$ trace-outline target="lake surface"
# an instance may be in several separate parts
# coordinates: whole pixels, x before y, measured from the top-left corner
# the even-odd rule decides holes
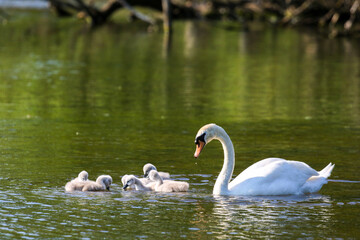
[[[0,28],[0,238],[33,239],[45,238],[118,239],[283,239],[287,238],[314,239],[356,239],[360,233],[360,172],[360,43],[357,39],[325,39],[307,30],[277,29],[255,26],[248,32],[226,24],[195,22],[175,22],[171,45],[160,33],[148,33],[142,24],[127,24],[88,31],[81,22],[54,18],[44,11],[31,14],[16,14]],[[219,143],[213,142],[206,147],[199,159],[193,159],[195,135],[200,127],[211,122],[221,125],[229,134],[234,144],[236,155],[235,176],[256,161],[269,157],[278,157],[303,161],[319,171],[330,162],[336,164],[329,183],[322,188],[319,193],[304,196],[238,197],[216,197],[211,194],[214,183],[223,163],[223,152]],[[170,172],[174,179],[190,182],[190,192],[167,194],[123,191],[120,179],[123,174],[141,175],[143,165],[149,162],[155,164],[160,171]],[[91,180],[102,174],[112,175],[114,182],[110,192],[90,193],[66,193],[63,186],[83,170],[88,171]]]

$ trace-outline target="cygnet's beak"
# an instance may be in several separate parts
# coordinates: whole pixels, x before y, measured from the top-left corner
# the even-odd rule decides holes
[[[125,184],[123,188],[123,190],[127,190],[125,189],[130,185],[126,184]]]
[[[110,190],[110,186],[107,186],[106,188],[109,192]]]
[[[194,157],[197,158],[200,154],[205,145],[205,142],[201,141],[198,141],[197,145],[196,143],[196,150],[194,154]]]

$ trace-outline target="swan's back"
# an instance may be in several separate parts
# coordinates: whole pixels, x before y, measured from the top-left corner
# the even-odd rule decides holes
[[[270,158],[259,161],[246,169],[233,180],[229,184],[229,191],[231,194],[244,195],[276,195],[299,194],[306,192],[314,192],[315,189],[320,189],[323,184],[327,182],[325,178],[321,176],[318,172],[303,162],[286,160],[278,158]],[[313,187],[315,182],[309,183],[306,182],[311,179],[317,179],[316,183],[316,187]],[[304,188],[307,184],[308,186]]]

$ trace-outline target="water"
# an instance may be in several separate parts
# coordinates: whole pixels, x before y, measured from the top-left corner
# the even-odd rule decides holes
[[[49,7],[49,5],[47,1],[45,0],[0,0],[0,5],[1,7],[10,8],[23,8],[40,9],[44,9]]]
[[[360,45],[356,39],[324,39],[307,30],[301,31],[290,29],[277,30],[255,26],[251,32],[243,32],[223,24],[195,22],[176,22],[174,35],[169,50],[162,33],[148,33],[142,24],[122,25],[115,27],[105,27],[89,31],[73,19],[59,20],[41,11],[31,14],[14,14],[11,21],[0,26],[0,238],[37,239],[41,238],[178,239],[337,238],[341,239],[358,238],[360,226],[359,163],[360,155]],[[210,143],[197,160],[193,159],[195,134],[203,124],[215,122],[225,128],[234,143],[236,154],[235,176],[256,161],[268,157],[280,157],[304,161],[319,171],[331,161],[336,164],[330,181],[319,193],[303,196],[261,197],[213,197],[211,191],[222,164],[223,152],[219,143]],[[142,166],[148,162],[155,164],[160,170],[172,172],[174,179],[187,181],[191,184],[189,193],[162,194],[122,191],[120,177],[125,174],[141,174]],[[88,170],[91,180],[102,174],[110,174],[115,179],[110,192],[94,193],[64,193],[64,184],[75,177],[82,170]]]

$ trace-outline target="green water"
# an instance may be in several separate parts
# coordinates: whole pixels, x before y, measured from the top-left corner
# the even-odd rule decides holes
[[[360,235],[360,183],[343,181],[359,181],[360,156],[360,42],[355,39],[324,39],[306,30],[264,28],[257,26],[248,33],[221,24],[198,22],[176,22],[174,35],[169,47],[161,33],[148,33],[142,23],[100,28],[93,31],[86,30],[83,24],[72,20],[59,20],[45,13],[32,15],[21,15],[0,27],[0,238],[33,239],[45,238],[122,239],[252,239],[299,238],[322,239],[326,238],[355,239]],[[279,157],[303,161],[319,171],[330,162],[336,163],[331,179],[335,180],[323,186],[319,193],[303,196],[263,197],[212,197],[212,188],[222,165],[223,152],[219,143],[210,143],[197,160],[193,159],[195,134],[200,127],[214,121],[228,132],[235,146],[236,156],[235,176],[252,163],[267,157]],[[189,193],[168,194],[122,191],[120,177],[125,174],[141,175],[142,167],[147,161],[155,164],[159,170],[170,172],[174,179],[190,182]],[[102,174],[110,174],[115,179],[110,192],[96,193],[65,193],[64,184],[75,177],[82,170],[88,171],[91,180]]]

